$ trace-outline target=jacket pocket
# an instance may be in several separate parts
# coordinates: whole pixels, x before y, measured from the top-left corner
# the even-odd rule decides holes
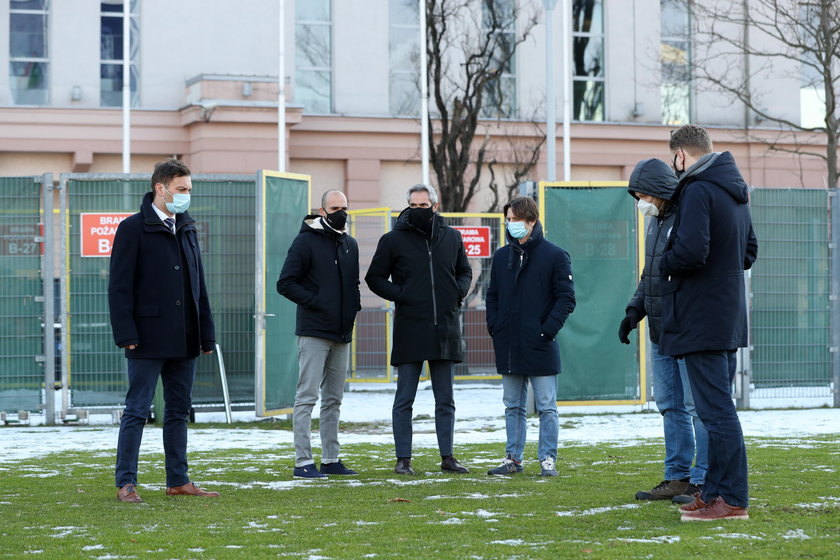
[[[159,307],[156,305],[138,305],[135,312],[135,316],[140,317],[152,317],[159,316]]]

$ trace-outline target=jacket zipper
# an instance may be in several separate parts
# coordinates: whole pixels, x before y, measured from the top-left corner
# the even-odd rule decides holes
[[[431,288],[432,295],[433,313],[434,324],[436,327],[438,323],[437,314],[436,302],[435,289],[435,283],[433,267],[433,262],[431,246],[428,239],[426,241],[427,249],[428,251],[430,268]]]
[[[515,286],[518,280],[518,277],[523,267],[524,261],[524,253],[520,253],[519,256],[520,263],[518,268],[515,274],[514,281],[514,292],[515,290]],[[512,373],[512,344],[509,343],[508,352],[508,373]],[[510,336],[512,337],[512,333]]]

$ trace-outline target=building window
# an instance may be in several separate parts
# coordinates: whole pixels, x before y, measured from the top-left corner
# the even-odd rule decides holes
[[[690,122],[691,104],[690,40],[689,12],[684,0],[660,0],[661,12],[661,51],[660,55],[661,73],[661,101],[662,123],[670,125],[682,125]]]
[[[818,58],[817,54],[824,55],[826,47],[817,45],[817,35],[823,24],[831,24],[820,20],[827,16],[820,5],[803,4],[800,8],[800,21],[803,27],[801,35],[801,40],[804,45],[802,49],[800,68],[800,126],[807,128],[814,128],[825,127],[826,109],[824,80],[823,73],[825,66]]]
[[[49,75],[48,24],[49,0],[10,0],[10,26],[9,41],[10,83],[13,103],[19,105],[48,105]]]
[[[580,121],[605,121],[605,94],[603,0],[572,0],[572,31],[574,71],[573,80],[573,119]]]
[[[123,70],[123,14],[124,0],[101,0],[100,59],[100,105],[110,107],[122,105]],[[139,22],[137,16],[137,8],[138,0],[130,0],[130,77],[131,105],[136,107],[139,103],[138,85],[139,75],[138,65],[139,49]]]
[[[306,113],[332,113],[332,42],[331,9],[330,0],[296,0],[295,64],[295,101],[303,106]]]
[[[488,81],[482,108],[482,117],[510,118],[516,116],[516,87],[515,48],[516,15],[515,0],[482,0],[482,35],[485,36],[489,32],[493,33],[490,48],[491,63],[488,69],[492,71],[499,71],[499,76]]]
[[[420,114],[419,51],[420,45],[418,4],[417,0],[390,0],[389,16],[390,20],[389,51],[390,63],[389,86],[390,112],[394,115],[416,116]]]

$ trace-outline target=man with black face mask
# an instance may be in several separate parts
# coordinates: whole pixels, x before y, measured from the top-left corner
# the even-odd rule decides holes
[[[345,467],[339,458],[338,425],[350,352],[350,345],[355,317],[360,308],[358,243],[346,232],[347,200],[344,194],[336,189],[323,193],[319,214],[305,216],[299,233],[290,247],[277,284],[277,292],[297,304],[296,332],[299,350],[299,376],[293,414],[295,453],[294,478],[322,478],[328,475],[353,475],[358,473]],[[322,450],[320,470],[315,467],[310,441],[312,410],[319,396],[319,387],[321,400],[320,421],[320,435]]]
[[[407,194],[409,206],[400,215],[392,231],[382,235],[364,280],[374,293],[396,304],[391,364],[398,367],[397,388],[392,413],[397,462],[395,469],[396,474],[415,474],[411,465],[412,445],[412,410],[423,362],[428,361],[435,402],[435,421],[438,444],[441,457],[441,470],[458,473],[469,472],[453,457],[453,440],[455,407],[453,396],[453,364],[463,360],[462,338],[459,322],[459,308],[470,287],[472,274],[460,233],[447,225],[436,211],[438,207],[437,192],[430,186],[420,184],[410,187]]]

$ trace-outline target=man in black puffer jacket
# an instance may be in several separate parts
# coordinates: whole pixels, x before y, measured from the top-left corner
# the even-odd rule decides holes
[[[676,203],[674,199],[678,180],[673,170],[660,159],[647,159],[638,163],[630,176],[628,191],[637,201],[638,208],[642,215],[650,217],[645,244],[645,265],[636,291],[626,308],[626,316],[620,323],[619,338],[622,343],[629,344],[628,334],[646,316],[650,342],[650,360],[653,372],[653,391],[657,407],[663,418],[665,453],[664,480],[650,491],[636,492],[636,499],[654,500],[667,499],[679,503],[691,503],[703,485],[708,465],[708,438],[705,428],[696,413],[684,361],[660,353],[658,348],[662,328],[661,297],[663,279],[659,272],[660,262],[676,220]]]
[[[673,155],[674,167],[681,176],[678,187],[679,205],[676,224],[660,263],[660,273],[664,279],[662,293],[662,330],[659,347],[661,353],[677,357],[684,356],[697,411],[709,435],[709,466],[702,493],[690,504],[683,506],[682,521],[705,520],[748,519],[748,475],[746,451],[741,425],[730,394],[736,370],[736,349],[748,345],[748,328],[744,278],[744,269],[750,268],[757,255],[757,244],[753,231],[749,207],[748,187],[729,152],[714,153],[708,133],[701,127],[685,125],[672,133],[669,146]]]
[[[293,414],[293,427],[296,458],[293,476],[300,478],[321,478],[327,475],[352,475],[357,473],[345,467],[339,458],[338,425],[350,352],[350,345],[355,317],[360,308],[359,273],[359,253],[357,241],[346,233],[347,199],[341,191],[331,190],[323,194],[318,215],[306,216],[299,233],[290,247],[277,284],[277,292],[297,304],[296,334],[299,348],[299,376]],[[310,442],[311,414],[321,389],[320,432],[322,451],[320,471],[315,468]]]

